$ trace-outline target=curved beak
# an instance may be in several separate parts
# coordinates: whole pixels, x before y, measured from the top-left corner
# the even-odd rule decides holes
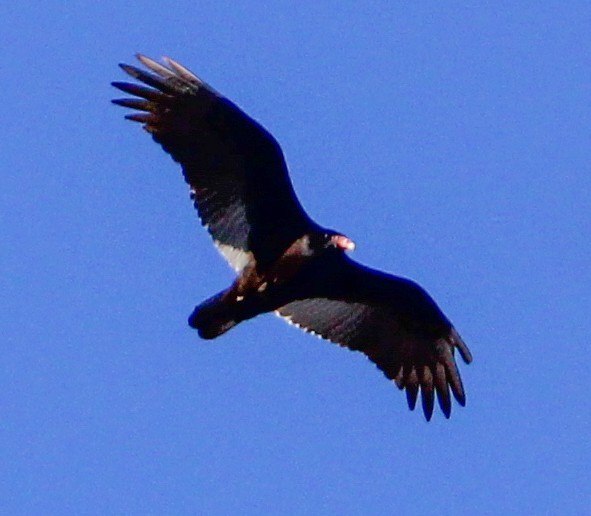
[[[346,236],[342,235],[336,235],[331,238],[331,243],[338,249],[345,251],[354,251],[356,246],[354,242]]]

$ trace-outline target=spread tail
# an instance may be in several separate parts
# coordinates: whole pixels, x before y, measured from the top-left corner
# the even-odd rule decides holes
[[[225,290],[208,299],[196,307],[188,320],[189,325],[198,330],[199,336],[204,339],[213,339],[223,334],[239,323],[242,319],[238,318],[235,310],[224,301]]]

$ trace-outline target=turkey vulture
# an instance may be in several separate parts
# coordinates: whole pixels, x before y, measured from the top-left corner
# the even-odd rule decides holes
[[[451,412],[450,388],[459,405],[465,405],[465,394],[454,357],[455,347],[467,364],[472,360],[470,351],[450,322],[427,293],[414,282],[371,269],[350,259],[345,252],[355,249],[353,242],[344,235],[316,224],[304,211],[292,187],[281,148],[273,136],[231,102],[183,66],[169,58],[164,58],[164,65],[139,54],[138,59],[149,71],[124,64],[119,65],[130,76],[144,84],[113,82],[113,86],[135,97],[112,100],[115,104],[139,111],[125,117],[141,124],[174,160],[181,165],[184,178],[190,187],[191,198],[202,222],[222,254],[238,274],[231,286],[198,305],[189,318],[189,324],[205,339],[215,339],[240,322],[267,312],[274,312],[299,328],[350,349],[363,352],[400,389],[405,389],[410,410],[415,408],[419,391],[426,420],[432,419],[435,392],[442,412],[448,419]]]

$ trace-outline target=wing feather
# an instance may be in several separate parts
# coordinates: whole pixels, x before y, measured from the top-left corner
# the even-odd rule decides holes
[[[162,64],[139,54],[138,59],[149,71],[125,64],[119,65],[126,73],[145,85],[122,82],[111,83],[119,89],[136,97],[132,99],[115,99],[115,104],[142,112],[127,115],[127,119],[141,123],[182,168],[185,180],[191,186],[191,196],[203,224],[216,242],[226,249],[225,255],[234,267],[244,261],[236,256],[250,256],[260,264],[271,263],[293,242],[314,225],[302,208],[292,187],[281,148],[277,142],[264,128],[182,65],[167,57]]]
[[[413,282],[366,268],[343,256],[335,258],[329,263],[320,264],[316,273],[310,273],[310,286],[302,286],[296,294],[297,299],[282,306],[275,312],[299,327],[352,350],[361,351],[401,389],[405,389],[409,408],[414,410],[420,392],[423,411],[428,421],[432,418],[435,395],[443,414],[449,419],[451,412],[450,389],[459,405],[465,405],[465,394],[453,352],[457,347],[465,362],[469,363],[472,358],[467,347],[449,321],[426,292]]]

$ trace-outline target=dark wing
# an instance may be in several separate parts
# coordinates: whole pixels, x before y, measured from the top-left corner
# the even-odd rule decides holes
[[[144,127],[181,166],[186,182],[191,186],[191,196],[201,219],[224,255],[235,269],[241,270],[253,255],[259,264],[271,263],[295,240],[309,229],[312,223],[302,208],[293,190],[280,146],[266,130],[232,103],[175,61],[165,58],[167,67],[138,54],[138,60],[152,72],[146,72],[128,65],[120,65],[125,72],[149,87],[114,81],[113,86],[138,98],[119,99],[112,101],[116,104],[145,112],[126,115],[127,119],[142,123]]]
[[[450,389],[459,404],[465,406],[465,394],[454,356],[456,347],[467,364],[472,361],[471,353],[457,332],[432,299],[421,287],[409,280],[385,274],[365,267],[342,255],[333,255],[308,273],[305,286],[301,286],[295,294],[298,299],[278,309],[277,313],[298,327],[353,350],[364,352],[400,389],[405,389],[410,410],[415,408],[419,390],[426,419],[430,420],[433,410],[435,392],[444,415],[449,418],[451,411]]]

